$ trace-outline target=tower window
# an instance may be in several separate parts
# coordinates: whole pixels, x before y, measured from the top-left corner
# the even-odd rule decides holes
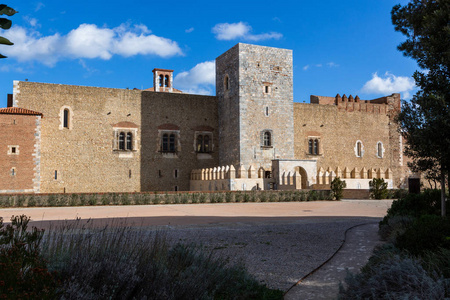
[[[267,105],[265,108],[265,116],[269,116],[269,108]]]
[[[11,168],[11,176],[15,176],[16,174],[16,168],[12,167],[14,168]]]
[[[67,106],[63,106],[60,110],[60,123],[59,128],[60,130],[65,129],[72,129],[73,113],[72,109],[71,108]]]
[[[164,77],[165,76],[161,75],[159,77],[159,86],[161,87],[165,86],[163,85],[164,81]]]
[[[269,148],[273,147],[273,137],[272,130],[263,130],[261,133],[261,146],[264,148]]]
[[[174,178],[178,178],[178,169],[175,169],[174,172]]]
[[[58,178],[58,172],[56,169],[54,172],[54,179],[57,180]]]
[[[224,79],[224,86],[225,90],[229,90],[230,86],[229,77],[227,74]]]

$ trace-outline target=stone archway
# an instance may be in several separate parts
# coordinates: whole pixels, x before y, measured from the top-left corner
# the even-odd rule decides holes
[[[301,177],[301,189],[305,189],[309,188],[308,183],[308,179],[306,170],[302,167],[298,166],[299,167],[295,167],[295,171],[299,173]]]

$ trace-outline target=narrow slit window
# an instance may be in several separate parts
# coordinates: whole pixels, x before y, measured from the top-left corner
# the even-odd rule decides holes
[[[178,178],[178,171],[176,168],[174,171],[174,177],[177,178]]]
[[[63,117],[63,127],[65,128],[69,128],[69,111],[68,109],[64,109],[63,114],[64,114]]]
[[[54,172],[54,179],[57,180],[58,178],[58,172],[56,169]]]

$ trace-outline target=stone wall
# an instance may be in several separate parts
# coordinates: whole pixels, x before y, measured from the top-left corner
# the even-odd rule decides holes
[[[113,146],[114,140],[114,134],[113,125],[123,122],[135,124],[140,127],[141,119],[141,91],[52,84],[25,82],[15,82],[14,103],[18,106],[43,113],[42,126],[40,186],[40,192],[46,193],[67,192],[131,192],[140,191],[140,128],[134,137],[136,147],[131,151],[116,151]],[[70,112],[69,128],[64,128],[62,122],[63,108],[67,108]]]
[[[328,97],[312,98],[313,104],[294,103],[295,155],[297,159],[309,159],[316,160],[318,169],[322,168],[323,172],[327,170],[336,170],[336,168],[353,170],[372,169],[381,169],[385,171],[390,168],[393,173],[394,187],[398,187],[402,183],[404,176],[401,155],[400,137],[393,119],[395,112],[400,102],[399,97],[384,97],[384,104],[380,99],[378,104],[364,103],[358,104],[359,109],[353,109],[344,108],[332,103]],[[309,139],[319,140],[318,154],[309,154]],[[360,109],[361,105],[370,105],[377,108],[368,111]],[[361,142],[361,155],[358,156],[357,141]],[[379,156],[378,143],[381,143],[382,155]]]
[[[0,192],[7,193],[30,192],[39,192],[39,178],[40,128],[41,116],[28,115],[0,114]]]
[[[189,187],[190,174],[193,169],[218,166],[220,148],[219,143],[218,129],[217,98],[212,96],[147,92],[142,92],[142,102],[141,112],[142,128],[141,184],[141,191],[171,191],[175,190],[188,191]],[[176,132],[176,152],[161,152],[161,134],[167,132]],[[210,134],[212,138],[211,151],[207,153],[197,153],[196,148],[196,136],[201,133]]]

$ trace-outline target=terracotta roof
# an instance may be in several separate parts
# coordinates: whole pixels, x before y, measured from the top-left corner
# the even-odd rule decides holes
[[[200,125],[202,126],[197,126],[193,128],[192,129],[192,130],[197,131],[206,131],[211,132],[215,130],[211,127],[206,125]]]
[[[182,91],[175,88],[173,88],[173,92],[171,93],[183,93]],[[154,92],[155,90],[155,88],[153,87],[150,88],[142,90],[145,91],[150,91]],[[162,90],[161,92],[163,92]]]
[[[16,107],[9,107],[5,108],[0,108],[0,114],[7,114],[26,115],[38,115],[43,116],[43,114],[39,112],[34,111],[27,109]]]
[[[132,122],[126,121],[122,121],[124,122],[120,122],[116,124],[112,124],[113,127],[126,128],[139,128],[139,126]]]
[[[180,130],[180,129],[177,125],[168,123],[164,124],[163,124],[159,126],[158,125],[158,130]]]

